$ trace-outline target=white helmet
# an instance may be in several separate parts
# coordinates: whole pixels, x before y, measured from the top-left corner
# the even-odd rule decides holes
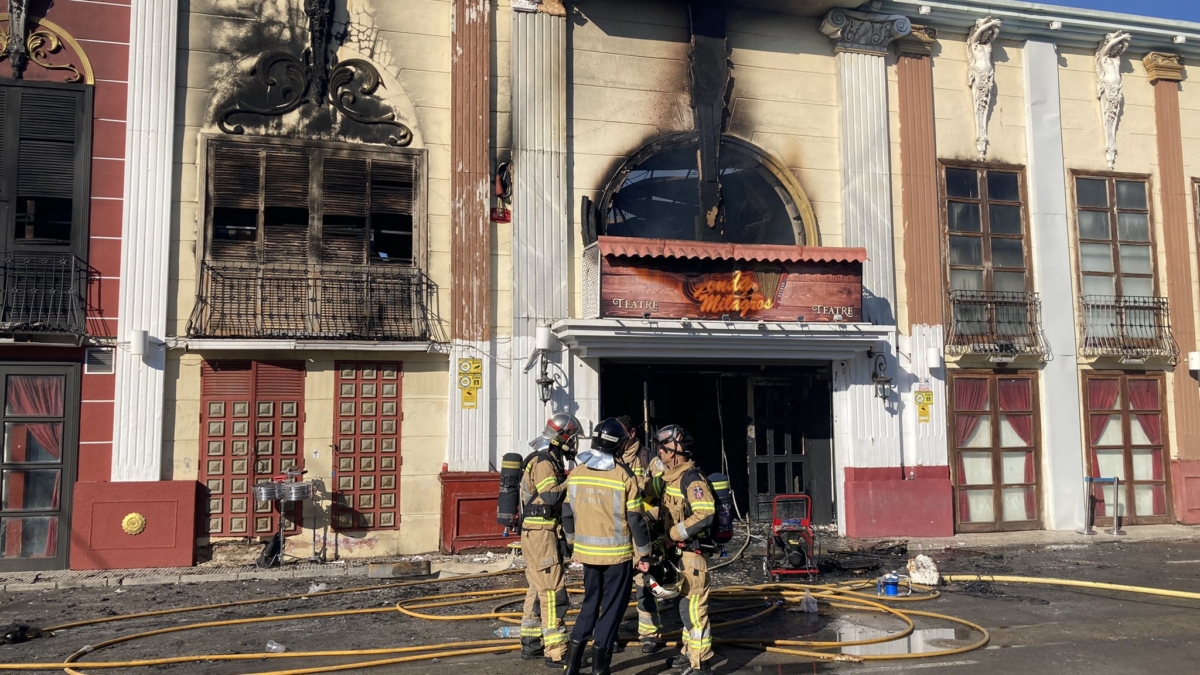
[[[652,576],[647,576],[647,584],[654,596],[660,600],[671,600],[679,597],[681,590],[681,583],[677,581],[673,584],[661,584]]]
[[[649,572],[645,574],[645,582],[655,597],[661,600],[671,600],[679,597],[681,593],[682,577],[678,569],[670,561],[665,561],[660,564],[652,565]]]

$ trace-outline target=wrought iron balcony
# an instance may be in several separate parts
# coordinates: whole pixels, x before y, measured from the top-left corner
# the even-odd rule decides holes
[[[91,269],[86,262],[68,253],[14,251],[7,254],[3,260],[3,286],[0,290],[0,334],[28,333],[51,334],[56,333],[73,335],[81,338],[87,334],[87,309],[88,287]]]
[[[189,337],[272,339],[306,339],[416,341],[436,339],[439,323],[431,316],[435,287],[421,270],[401,264],[367,265],[309,265],[226,263],[204,262],[202,266],[199,294],[187,328]]]
[[[1081,297],[1081,330],[1083,341],[1080,353],[1086,357],[1118,357],[1131,359],[1164,358],[1173,364],[1177,361],[1179,351],[1172,335],[1168,299],[1163,297],[1105,296],[1086,295]]]
[[[1046,357],[1048,350],[1041,324],[1041,304],[1037,293],[1013,292],[959,291],[950,292],[951,318],[946,350],[951,355],[1027,356]]]

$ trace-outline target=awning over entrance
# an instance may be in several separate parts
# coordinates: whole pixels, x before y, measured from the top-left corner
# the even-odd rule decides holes
[[[627,359],[719,360],[724,361],[752,360],[833,359],[852,357],[855,353],[895,343],[896,327],[865,324],[831,323],[699,321],[642,319],[565,319],[553,324],[552,329],[559,340],[578,356],[586,358]]]

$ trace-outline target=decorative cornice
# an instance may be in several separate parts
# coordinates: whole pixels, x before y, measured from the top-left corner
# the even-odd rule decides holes
[[[1160,52],[1150,52],[1144,57],[1143,62],[1148,76],[1152,84],[1162,81],[1169,82],[1179,82],[1183,80],[1184,72],[1183,59],[1179,55]]]
[[[65,82],[72,83],[95,84],[94,72],[90,60],[80,44],[60,26],[43,18],[30,19],[27,26],[26,20],[7,13],[0,13],[0,23],[9,22],[8,31],[0,27],[0,60],[8,58],[12,64],[12,77],[21,80],[30,62],[44,69],[66,71]],[[69,59],[66,64],[52,63],[49,56],[63,51],[64,44],[72,52],[77,65]]]
[[[835,41],[835,52],[856,52],[877,55],[886,55],[890,43],[911,33],[911,23],[907,17],[844,9],[839,8],[831,11],[825,16],[821,26],[821,31]]]
[[[937,41],[937,29],[929,26],[912,24],[910,34],[896,40],[897,50],[901,55],[926,56],[932,55],[932,50]]]

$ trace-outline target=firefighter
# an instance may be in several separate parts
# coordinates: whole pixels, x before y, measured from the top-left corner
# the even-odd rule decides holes
[[[633,589],[636,599],[638,635],[642,653],[654,653],[662,648],[662,622],[656,598],[648,586],[648,577],[638,570],[633,576]],[[657,457],[645,451],[638,439],[630,418],[626,416],[618,418],[630,431],[619,461],[629,467],[638,483],[639,490],[645,499],[647,486],[653,475],[661,475],[665,468]],[[645,518],[652,540],[656,538],[657,506],[652,506],[646,500],[643,505]],[[623,651],[623,646],[618,642],[613,648],[617,652]]]
[[[708,610],[710,582],[706,555],[713,549],[707,536],[715,515],[715,499],[704,475],[694,464],[690,447],[693,442],[691,435],[679,425],[668,425],[659,430],[655,437],[659,457],[666,469],[662,477],[663,492],[660,510],[664,545],[668,551],[673,548],[679,551],[680,589],[680,612],[683,624],[681,655],[671,661],[671,667],[684,669],[682,675],[711,675],[710,661],[713,655]]]
[[[608,675],[618,628],[627,606],[632,570],[631,561],[638,560],[639,569],[644,572],[649,569],[648,557],[651,552],[651,541],[642,514],[642,497],[632,471],[617,462],[614,456],[627,440],[628,429],[615,418],[608,418],[598,424],[593,433],[590,450],[579,455],[579,464],[568,479],[563,510],[563,526],[568,542],[573,548],[573,558],[584,565],[584,599],[572,633],[567,658],[566,675],[578,675],[582,664],[584,644],[593,637],[592,675]]]
[[[566,480],[565,461],[574,458],[577,438],[582,426],[574,416],[566,413],[557,413],[548,420],[542,434],[530,444],[536,449],[526,461],[520,484],[522,552],[526,562],[526,578],[528,585],[521,626],[521,657],[527,661],[543,657],[546,666],[561,669],[567,649],[567,638],[564,621],[569,606],[565,582],[559,521]]]

